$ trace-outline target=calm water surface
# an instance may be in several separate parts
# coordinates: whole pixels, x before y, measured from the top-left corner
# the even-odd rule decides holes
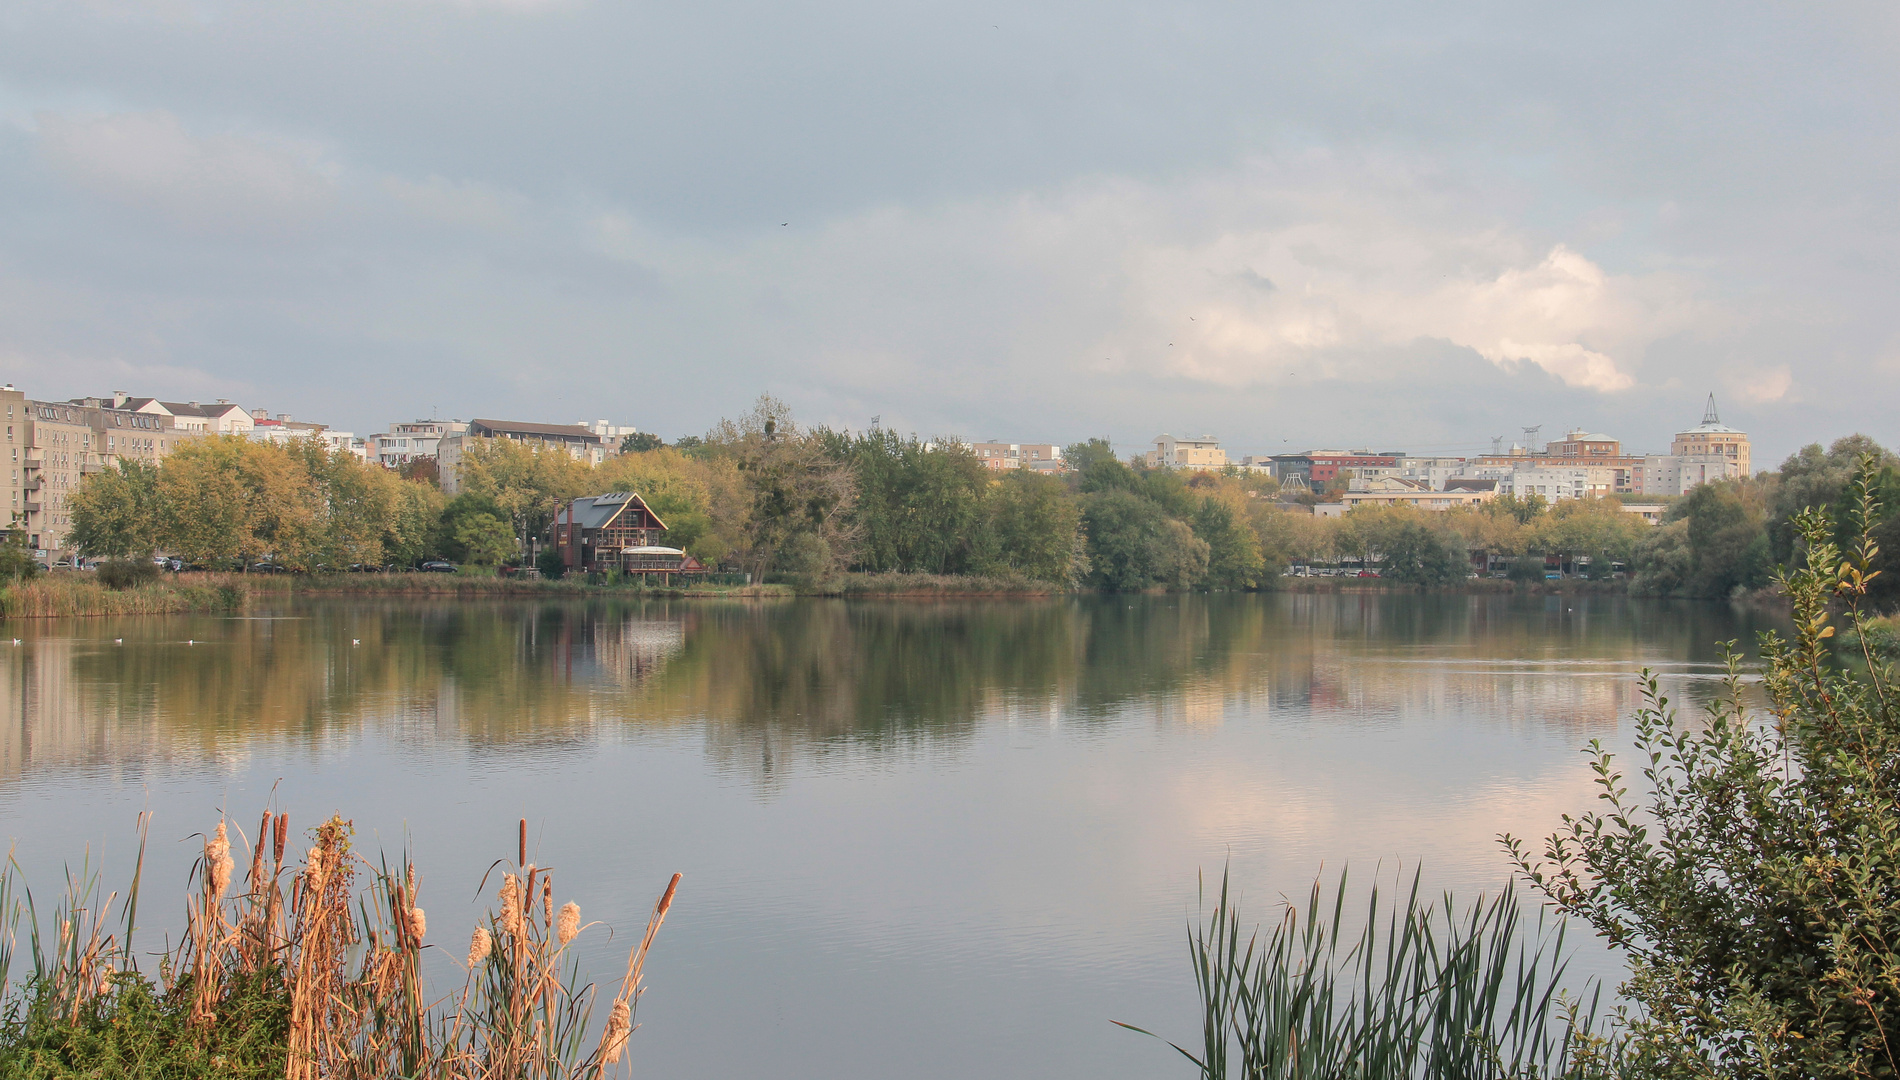
[[[1697,703],[1714,691],[1722,639],[1751,640],[1764,618],[1721,606],[1595,598],[1262,595],[940,603],[850,602],[576,604],[314,602],[240,618],[178,617],[9,624],[21,643],[0,643],[0,831],[43,890],[87,850],[115,884],[129,875],[136,812],[154,811],[144,916],[154,939],[176,923],[191,842],[225,808],[248,830],[273,791],[301,828],[334,811],[354,819],[362,847],[415,850],[433,939],[449,954],[464,949],[482,872],[513,851],[516,819],[529,818],[535,862],[555,865],[558,890],[621,934],[593,931],[588,968],[610,978],[670,871],[687,878],[652,961],[633,1052],[638,1075],[673,1077],[1188,1076],[1192,1069],[1160,1044],[1109,1026],[1113,1017],[1189,1038],[1195,1028],[1182,928],[1196,908],[1196,874],[1230,863],[1257,916],[1349,863],[1356,876],[1422,861],[1431,883],[1474,893],[1506,879],[1494,835],[1548,831],[1560,813],[1591,803],[1582,743],[1626,739],[1638,667],[1656,668],[1673,697]]]

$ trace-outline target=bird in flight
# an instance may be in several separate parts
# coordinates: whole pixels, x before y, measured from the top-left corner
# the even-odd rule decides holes
[[[784,227],[789,225],[789,222],[783,222],[780,226]]]

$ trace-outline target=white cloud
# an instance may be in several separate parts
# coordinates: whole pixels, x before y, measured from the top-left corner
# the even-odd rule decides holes
[[[169,111],[84,116],[45,112],[37,114],[39,158],[54,172],[91,193],[140,210],[156,211],[179,223],[197,227],[240,228],[297,224],[323,209],[334,197],[334,185],[313,149],[236,135],[194,135]]]

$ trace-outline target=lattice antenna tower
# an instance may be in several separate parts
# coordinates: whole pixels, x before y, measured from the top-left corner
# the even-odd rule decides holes
[[[1706,425],[1719,425],[1720,421],[1715,400],[1711,392],[1708,398],[1702,423]]]
[[[1524,432],[1526,453],[1533,454],[1537,453],[1536,436],[1541,430],[1541,424],[1533,426],[1527,426],[1520,429]]]
[[[1492,437],[1492,456],[1500,456],[1503,452],[1502,444],[1506,436],[1501,435]]]

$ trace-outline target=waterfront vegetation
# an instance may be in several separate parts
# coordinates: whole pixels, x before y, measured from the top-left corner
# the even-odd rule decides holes
[[[0,880],[0,1077],[388,1078],[598,1080],[621,1060],[634,1027],[644,964],[677,892],[679,874],[666,886],[610,995],[584,979],[570,947],[589,925],[571,900],[556,910],[553,872],[528,862],[527,822],[522,820],[514,862],[498,861],[483,881],[496,883],[498,906],[471,928],[465,957],[451,942],[465,975],[459,988],[431,989],[422,975],[422,951],[431,940],[416,866],[406,852],[395,864],[354,850],[352,823],[336,816],[312,829],[301,867],[296,864],[286,815],[265,812],[247,856],[233,824],[221,820],[207,837],[184,891],[185,931],[148,972],[134,949],[142,887],[143,850],[125,892],[103,895],[97,875],[85,869],[72,874],[43,927],[36,902],[10,856]],[[240,859],[249,863],[243,880],[234,877]]]
[[[1721,598],[1766,587],[1776,565],[1798,557],[1793,521],[1802,508],[1836,508],[1860,456],[1874,456],[1885,505],[1900,506],[1895,456],[1861,435],[1806,448],[1770,474],[1703,486],[1670,504],[1660,526],[1651,526],[1610,498],[1546,502],[1532,494],[1436,513],[1405,505],[1359,507],[1338,518],[1316,517],[1308,507],[1321,496],[1282,499],[1274,479],[1249,471],[1188,472],[1121,461],[1101,439],[1070,446],[1063,474],[992,470],[964,444],[874,429],[859,434],[800,427],[782,403],[762,397],[748,413],[670,446],[648,438],[594,467],[563,452],[502,439],[472,441],[462,457],[458,495],[446,498],[427,471],[392,472],[309,442],[278,446],[225,437],[189,441],[155,467],[131,461],[88,477],[71,497],[72,543],[87,555],[136,559],[162,549],[208,567],[239,569],[260,561],[296,571],[414,565],[433,558],[486,568],[520,566],[545,538],[558,508],[575,496],[636,490],[668,525],[667,541],[710,566],[828,594],[1147,589],[1245,590],[1276,587],[1290,567],[1364,567],[1405,586],[1446,587],[1467,581],[1477,552],[1525,585],[1543,582],[1550,562],[1570,576],[1622,582],[1639,594]],[[1900,516],[1874,523],[1888,549],[1900,551]],[[968,577],[1021,584],[1013,590],[950,583]],[[560,559],[549,557],[538,567],[547,577],[561,576]],[[1890,603],[1900,587],[1883,582],[1874,603]],[[890,585],[891,574],[913,575],[909,585]]]
[[[1222,885],[1210,919],[1190,930],[1190,958],[1204,1022],[1200,1046],[1180,1049],[1208,1080],[1265,1077],[1575,1077],[1661,1078],[1885,1077],[1900,1071],[1900,901],[1900,730],[1890,670],[1871,646],[1877,626],[1866,610],[1879,578],[1881,495],[1892,475],[1865,453],[1835,515],[1804,509],[1791,524],[1803,565],[1780,576],[1793,608],[1794,635],[1763,634],[1765,709],[1751,708],[1739,657],[1730,652],[1726,687],[1698,723],[1682,723],[1650,674],[1636,720],[1637,783],[1598,740],[1589,745],[1602,807],[1572,814],[1539,846],[1506,834],[1500,838],[1511,867],[1559,913],[1588,927],[1628,964],[1617,1004],[1603,1025],[1594,987],[1566,992],[1561,938],[1523,932],[1510,893],[1460,909],[1448,895],[1440,905],[1420,904],[1415,886],[1403,911],[1382,912],[1375,890],[1360,936],[1341,936],[1348,901],[1343,877],[1329,916],[1316,887],[1304,913],[1288,906],[1269,935],[1246,929]],[[1858,645],[1854,663],[1841,664],[1835,647],[1837,609]]]

